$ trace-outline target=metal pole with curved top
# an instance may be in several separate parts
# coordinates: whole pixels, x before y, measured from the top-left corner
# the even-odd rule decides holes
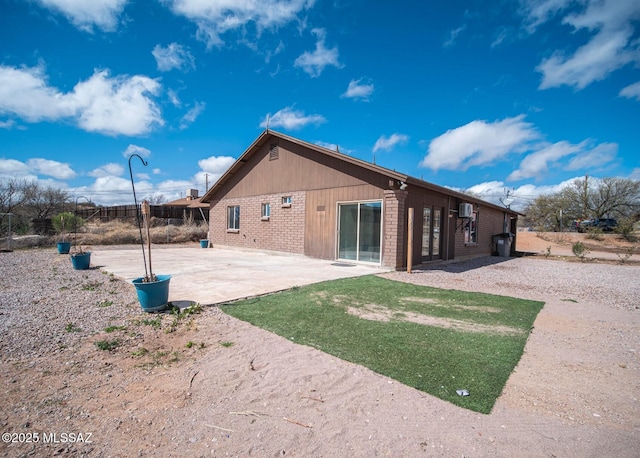
[[[147,265],[143,239],[141,223],[140,218],[140,211],[138,206],[134,183],[131,164],[131,159],[134,157],[138,157],[141,161],[144,166],[147,166],[148,164],[140,155],[136,154],[131,154],[128,160],[131,182],[133,191],[134,201],[136,209],[136,214],[140,237],[140,241],[141,245],[145,270],[145,280],[150,281],[147,269]]]

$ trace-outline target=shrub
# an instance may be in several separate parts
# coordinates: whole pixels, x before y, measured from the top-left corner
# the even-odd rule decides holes
[[[582,242],[578,241],[579,242],[575,242],[572,246],[572,250],[574,255],[582,260],[584,260],[585,256],[589,253],[589,251]]]

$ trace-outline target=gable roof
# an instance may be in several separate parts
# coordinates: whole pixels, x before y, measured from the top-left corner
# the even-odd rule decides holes
[[[348,155],[271,130],[266,129],[259,136],[201,198],[201,202],[209,202],[214,193],[227,181],[239,171],[252,155],[256,153],[263,145],[273,138],[279,138],[293,143],[314,151],[366,169],[405,183],[410,186],[414,186],[437,192],[446,194],[464,201],[477,203],[514,214],[520,214],[514,211],[468,195],[395,171]]]

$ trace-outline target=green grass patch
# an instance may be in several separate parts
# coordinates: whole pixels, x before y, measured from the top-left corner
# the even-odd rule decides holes
[[[80,328],[73,323],[68,323],[65,327],[65,331],[70,333],[73,332],[80,332],[81,330],[81,328]]]
[[[365,366],[378,373],[462,407],[482,413],[489,413],[521,356],[534,320],[545,303],[488,294],[446,290],[403,283],[374,276],[367,276],[321,283],[262,297],[245,300],[220,306],[226,313],[304,345],[308,345],[345,360]],[[469,396],[458,396],[456,390],[469,390]]]
[[[125,326],[112,325],[107,327],[104,330],[105,332],[110,333],[117,331],[123,331],[127,329],[127,327]]]
[[[117,339],[113,339],[115,340],[103,340],[95,342],[95,346],[99,349],[105,351],[112,351],[114,350],[121,345],[121,342]]]

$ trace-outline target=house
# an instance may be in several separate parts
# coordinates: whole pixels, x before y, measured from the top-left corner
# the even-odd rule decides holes
[[[154,216],[168,218],[190,218],[196,220],[208,221],[209,203],[202,203],[202,197],[198,196],[198,190],[194,189],[188,189],[186,193],[186,197],[165,203],[161,208],[155,209]]]
[[[265,130],[205,194],[200,201],[210,204],[209,239],[215,245],[281,251],[330,260],[369,263],[400,269],[407,266],[409,245],[412,265],[434,261],[461,260],[496,253],[498,242],[508,246],[505,238],[495,239],[497,234],[516,233],[517,212],[481,200],[353,157],[270,130]],[[412,212],[413,221],[409,232],[409,216]]]

